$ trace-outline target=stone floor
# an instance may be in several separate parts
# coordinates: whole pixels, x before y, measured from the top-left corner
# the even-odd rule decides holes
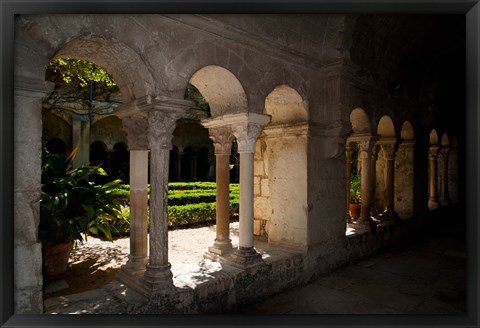
[[[453,231],[441,223],[418,238],[409,240],[402,245],[380,252],[361,262],[349,265],[319,278],[306,286],[289,291],[240,310],[240,314],[439,314],[444,315],[465,313],[466,304],[466,259],[464,231]],[[115,281],[101,288],[76,294],[45,299],[45,313],[128,313],[128,307],[125,301],[127,288],[119,282]],[[172,266],[173,276],[185,276],[185,272],[195,270],[199,265],[187,261],[186,253],[188,246],[194,254],[189,255],[201,260],[204,248],[200,244],[180,242],[181,238],[171,237],[170,252]],[[180,232],[185,237],[194,238],[208,244],[214,239],[214,227],[207,227]],[[263,250],[263,257],[269,256],[268,244],[259,242],[256,247]],[[231,225],[234,244],[238,241],[237,223]],[[182,260],[175,259],[175,251],[184,254]],[[215,262],[207,263],[203,262],[204,266],[214,268]]]

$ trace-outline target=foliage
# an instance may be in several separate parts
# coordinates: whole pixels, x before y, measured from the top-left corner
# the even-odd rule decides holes
[[[359,204],[361,201],[361,177],[359,174],[355,174],[351,176],[350,185],[350,203],[355,204]]]
[[[103,83],[109,87],[116,86],[111,75],[103,68],[89,61],[78,59],[60,58],[50,62],[47,68],[47,78],[56,75],[62,78],[63,82],[78,84],[82,87],[86,87],[91,82]]]
[[[216,194],[216,184],[209,182],[195,182],[191,183],[169,183],[168,204],[168,216],[169,226],[176,226],[206,222],[215,220],[216,216],[216,205],[215,200]],[[112,232],[114,236],[123,236],[129,234],[129,220],[130,214],[127,208],[123,208],[123,220],[119,220],[112,225]],[[233,217],[239,212],[239,184],[230,184],[230,216]],[[129,191],[129,185],[122,185],[122,189]]]
[[[121,207],[127,203],[129,192],[119,187],[121,180],[116,180],[103,184],[96,184],[88,179],[91,175],[97,175],[106,176],[106,172],[101,167],[84,165],[74,169],[72,163],[76,151],[75,149],[65,161],[62,155],[43,153],[42,186],[40,204],[39,238],[43,244],[53,245],[68,241],[78,240],[83,241],[82,233],[86,237],[88,233],[111,241],[112,237],[110,226],[116,221],[122,219]]]

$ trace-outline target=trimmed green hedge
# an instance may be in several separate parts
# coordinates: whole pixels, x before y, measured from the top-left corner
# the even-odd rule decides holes
[[[169,183],[168,202],[168,220],[171,227],[186,225],[211,221],[215,221],[216,214],[216,184],[213,182],[200,182],[186,183],[178,182],[176,183]],[[112,231],[115,236],[121,236],[128,235],[129,231],[130,213],[128,207],[123,210],[123,220],[118,220],[112,224]],[[230,184],[230,216],[232,217],[239,212],[239,184]],[[123,185],[124,189],[129,190],[129,185]]]

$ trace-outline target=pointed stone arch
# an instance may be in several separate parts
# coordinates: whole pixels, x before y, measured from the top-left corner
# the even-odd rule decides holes
[[[413,140],[414,138],[414,130],[412,125],[409,121],[405,121],[402,125],[400,136],[403,140]]]
[[[437,145],[439,144],[439,140],[437,131],[434,129],[432,129],[429,135],[429,141],[430,145]]]
[[[382,138],[395,138],[396,134],[395,133],[395,128],[394,124],[392,120],[389,115],[383,115],[379,121],[377,128],[377,134]]]
[[[212,117],[216,117],[227,114],[248,112],[248,103],[246,94],[241,83],[233,73],[222,67],[215,65],[209,65],[202,68],[195,72],[190,79],[190,83],[196,87],[208,102],[211,110]]]

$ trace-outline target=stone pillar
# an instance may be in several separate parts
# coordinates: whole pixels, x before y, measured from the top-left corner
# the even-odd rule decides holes
[[[148,140],[147,136],[148,126],[147,118],[142,116],[131,116],[122,119],[123,128],[127,134],[128,144],[130,155],[130,252],[128,261],[121,269],[119,273],[119,279],[128,284],[137,283],[138,278],[145,272],[146,265],[148,261],[148,228],[147,224],[148,218]]]
[[[173,287],[172,274],[170,269],[171,265],[168,261],[168,182],[169,154],[172,147],[172,138],[177,119],[183,114],[185,109],[191,106],[190,101],[162,97],[152,98],[148,96],[139,100],[138,107],[148,113],[148,142],[150,150],[150,218],[149,259],[143,279],[143,291],[148,294],[168,292]]]
[[[254,236],[254,215],[253,211],[254,197],[254,173],[253,169],[254,163],[254,156],[256,140],[259,136],[262,130],[263,125],[270,121],[270,116],[252,113],[225,115],[224,119],[229,122],[238,144],[238,151],[240,155],[240,182],[239,235],[239,246],[231,255],[234,265],[243,268],[252,266],[262,263],[261,255],[257,253],[253,246]]]
[[[371,166],[371,178],[373,189],[371,203],[371,208],[370,212],[372,218],[378,219],[379,215],[378,211],[377,211],[375,199],[376,197],[376,164],[378,159],[379,147],[375,144],[372,149]]]
[[[439,151],[439,153],[441,161],[442,169],[441,184],[440,197],[439,201],[442,206],[444,206],[450,204],[450,200],[448,192],[448,162],[449,150],[449,146],[442,146]]]
[[[439,145],[432,145],[429,150],[429,198],[428,205],[429,209],[437,209],[439,206],[437,195],[436,177],[437,175],[437,160],[439,149]]]
[[[373,189],[371,174],[372,176],[371,163],[371,159],[375,140],[372,136],[371,138],[365,139],[360,142],[359,158],[361,159],[361,213],[359,218],[356,223],[360,227],[369,230],[376,226],[370,215],[371,210],[371,206],[374,187]]]
[[[177,181],[181,181],[182,179],[181,174],[182,160],[183,152],[180,152],[180,149],[177,156],[177,164],[176,162],[177,170]]]
[[[198,155],[194,154],[192,155],[191,164],[191,176],[193,181],[196,181],[197,179],[197,171]]]
[[[401,178],[395,180],[395,185],[397,185],[395,200],[396,201],[395,205],[396,211],[401,219],[412,218],[414,213],[414,152],[415,140],[411,139],[407,139],[400,143],[396,158],[398,162],[399,153],[404,160],[396,164],[398,176]]]
[[[233,251],[230,235],[229,225],[230,217],[229,190],[229,159],[231,150],[231,146],[234,136],[230,127],[212,127],[208,129],[210,137],[213,141],[215,149],[216,165],[216,238],[213,246],[208,248],[208,251],[205,255],[206,258],[218,260],[222,256]],[[208,127],[210,125],[204,124]]]
[[[90,121],[88,115],[72,115],[72,143],[73,149],[77,149],[77,153],[73,160],[73,167],[76,168],[82,165],[90,163],[89,162],[90,132]]]
[[[350,193],[350,184],[352,167],[352,163],[353,145],[352,143],[347,141],[345,145],[346,163],[346,214],[347,222],[351,222],[351,218],[349,213]]]
[[[29,78],[15,76],[14,89],[13,128],[15,132],[13,138],[13,172],[8,172],[5,176],[13,179],[13,244],[14,248],[13,253],[13,287],[14,299],[13,310],[15,314],[43,314],[43,306],[42,245],[38,238],[38,230],[40,210],[41,172],[42,101],[53,89],[53,85],[43,80],[33,80]],[[7,155],[9,149],[9,145],[3,145]]]
[[[385,184],[384,195],[385,207],[383,212],[381,216],[382,221],[388,220],[386,221],[394,220],[398,219],[398,215],[394,209],[394,185],[394,172],[395,154],[396,150],[394,140],[393,142],[385,143],[380,146],[384,154],[384,157],[386,161],[385,172]]]

